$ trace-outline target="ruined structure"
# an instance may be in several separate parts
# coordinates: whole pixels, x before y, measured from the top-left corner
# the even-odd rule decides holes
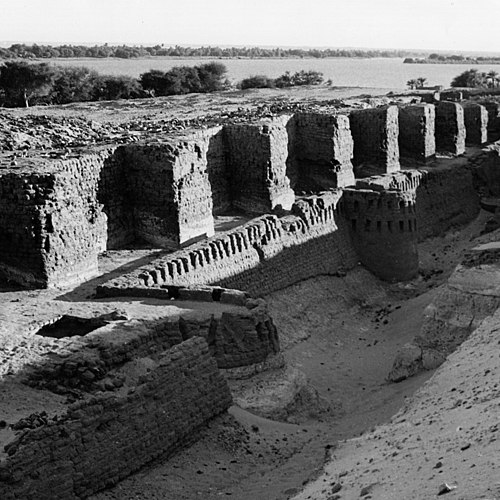
[[[496,169],[499,157],[484,152],[472,157],[464,156],[466,140],[475,146],[484,143],[487,126],[486,108],[477,104],[442,103],[358,109],[346,113],[300,112],[254,122],[234,123],[162,137],[159,141],[76,150],[69,156],[51,159],[28,153],[13,166],[2,157],[0,175],[0,273],[9,280],[31,287],[50,287],[81,283],[97,273],[98,255],[108,249],[125,248],[138,240],[166,250],[148,263],[97,286],[98,297],[129,296],[196,301],[216,304],[224,310],[198,318],[105,324],[81,339],[59,345],[36,370],[28,371],[29,383],[61,395],[76,387],[83,393],[82,400],[64,407],[57,419],[28,429],[11,440],[0,458],[0,497],[5,498],[79,498],[111,485],[153,459],[186,445],[203,423],[226,410],[232,399],[220,371],[260,366],[279,354],[278,334],[262,300],[253,298],[321,274],[339,275],[361,263],[379,278],[392,282],[409,280],[418,274],[418,242],[473,219],[479,211],[478,183],[487,183],[476,172],[483,162]],[[214,217],[232,210],[252,219],[229,231],[215,232]],[[121,370],[128,363],[147,363],[147,368],[123,389]],[[437,151],[456,156],[437,166],[432,162]],[[120,461],[108,460],[111,447],[121,456]],[[144,428],[133,423],[148,414]],[[408,157],[412,168],[405,168]]]
[[[416,232],[414,223],[407,220],[407,211],[402,216],[375,213],[380,202],[374,199],[365,208],[366,196],[363,182],[354,180],[352,156],[364,175],[370,171],[392,176],[375,183],[380,197],[395,197],[392,203],[381,202],[390,211],[409,206],[414,211],[415,191],[423,174],[413,176],[408,188],[399,183],[399,147],[416,160],[430,160],[435,154],[434,143],[440,149],[458,155],[464,152],[466,133],[463,108],[459,103],[441,102],[436,106],[436,124],[434,141],[434,106],[428,104],[398,108],[393,106],[353,111],[350,115],[319,113],[299,113],[261,122],[229,125],[166,138],[159,143],[105,147],[98,151],[82,151],[73,157],[54,161],[25,157],[16,168],[3,169],[0,177],[0,270],[7,278],[29,286],[58,286],[85,280],[97,271],[97,255],[106,249],[121,248],[136,240],[173,250],[203,239],[201,246],[169,257],[157,283],[181,285],[203,283],[228,285],[256,291],[253,276],[245,286],[233,279],[235,275],[251,273],[265,261],[280,259],[297,248],[329,239],[330,250],[317,258],[318,268],[331,272],[352,262],[352,242],[346,232],[345,221],[358,242],[355,246],[361,248],[364,242],[360,232],[358,206],[372,213],[361,224],[370,247],[376,240],[387,241],[381,230],[404,227],[404,232]],[[214,236],[214,215],[231,209],[241,210],[251,215],[289,212],[257,219],[248,226],[212,240],[205,240]],[[472,104],[466,107],[469,140],[483,142],[486,123],[484,108]],[[402,248],[391,246],[395,252],[413,259],[401,237]],[[407,279],[417,268],[411,264],[412,273],[395,273],[386,279]],[[296,196],[307,191],[326,193],[296,201]],[[336,207],[345,192],[349,196],[341,215]],[[431,167],[425,184],[432,183]]]

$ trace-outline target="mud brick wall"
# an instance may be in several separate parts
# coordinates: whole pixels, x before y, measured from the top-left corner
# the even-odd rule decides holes
[[[320,191],[354,184],[354,175],[351,161],[353,156],[353,140],[350,131],[349,118],[344,115],[338,115],[315,113],[298,113],[294,115],[295,128],[293,142],[293,168],[296,179],[294,186],[295,191]]]
[[[200,428],[213,417],[227,410],[231,403],[231,397],[226,382],[220,374],[204,340],[200,338],[193,338],[173,348],[165,354],[155,369],[140,379],[134,390],[100,394],[70,406],[66,414],[58,419],[35,429],[24,431],[10,446],[7,456],[3,455],[0,464],[0,497],[5,500],[23,499],[36,500],[60,498],[69,499],[84,498],[104,488],[112,486],[155,458],[168,456],[191,442]]]
[[[133,195],[133,210],[136,236],[150,243],[164,247],[176,248],[179,244],[183,244],[201,237],[214,235],[212,208],[212,196],[207,167],[207,153],[209,146],[210,137],[201,132],[193,136],[167,142],[140,146],[136,145],[125,147],[124,159],[128,180],[128,188]]]
[[[184,286],[213,283],[217,283],[224,278],[239,274],[248,269],[258,266],[264,255],[262,247],[266,246],[266,253],[279,252],[282,247],[281,238],[281,228],[278,217],[273,215],[267,215],[255,219],[233,230],[223,233],[219,236],[194,244],[187,249],[174,252],[162,258],[156,259],[152,263],[122,277],[117,278],[108,282],[109,286],[119,289],[137,285],[153,287],[158,286]]]
[[[376,191],[359,187],[358,189],[348,188],[344,191],[343,204],[346,218],[349,220],[353,241],[361,261],[369,270],[382,279],[393,282],[409,280],[417,275],[418,267],[417,225],[415,202],[415,190],[411,189],[403,191],[390,190]]]
[[[288,142],[287,124],[290,119],[288,115],[273,120],[250,124],[238,124],[226,126],[224,130],[226,142],[227,167],[229,174],[229,180],[233,206],[246,212],[259,214],[269,212],[277,206],[289,210],[294,201],[294,193],[290,186],[290,182],[287,176]]]
[[[229,184],[229,174],[227,168],[227,163],[225,149],[225,135],[222,127],[216,127],[205,132],[208,141],[208,145],[206,153],[207,163],[207,171],[211,188],[213,207],[213,214],[223,213],[231,207],[231,196]]]
[[[248,291],[253,294],[260,295],[285,287],[298,281],[322,274],[332,274],[355,265],[356,257],[347,228],[338,214],[337,207],[342,191],[336,190],[303,199],[294,204],[291,215],[280,218],[273,215],[262,216],[238,228],[208,241],[202,242],[154,261],[149,265],[106,283],[107,293],[112,293],[113,288],[119,294],[123,294],[126,289],[140,287],[160,287],[211,284]]]
[[[382,107],[352,111],[349,116],[352,136],[354,140],[354,163],[356,176],[358,176],[358,172],[363,176],[382,174],[400,170],[398,136],[399,132],[398,109],[395,105]]]
[[[98,251],[101,252],[110,249],[116,249],[121,248],[135,240],[135,230],[133,217],[132,204],[133,195],[130,191],[130,187],[123,159],[124,148],[118,147],[115,152],[107,157],[100,172],[97,188],[97,203],[102,206],[106,221],[106,229],[102,234],[102,239],[98,243]]]
[[[435,107],[430,104],[422,104],[399,107],[399,146],[401,154],[424,161],[435,157]]]
[[[42,232],[45,221],[40,213],[47,199],[54,192],[55,176],[50,174],[27,173],[25,176],[15,173],[0,174],[0,273],[5,277],[25,285],[44,286],[47,280],[47,276],[43,254],[43,243]]]
[[[435,126],[436,144],[436,149],[441,152],[451,153],[455,155],[459,155],[465,153],[465,138],[466,136],[463,107],[457,103],[447,101],[443,101],[436,104],[436,122]]]
[[[464,110],[464,120],[466,131],[466,145],[481,145],[487,142],[488,138],[487,136],[488,122],[488,113],[485,107],[479,104],[471,102],[462,103]]]
[[[103,178],[107,176],[111,185],[116,181],[119,170],[114,160],[115,148],[104,148],[92,153],[83,153],[77,158],[54,161],[40,160],[39,170],[45,173],[36,173],[28,161],[17,172],[7,172],[0,177],[0,189],[2,193],[0,204],[0,232],[2,236],[0,245],[2,274],[22,284],[41,287],[74,283],[87,279],[97,272],[97,253],[105,248],[117,230],[117,220],[122,220],[118,227],[123,232],[122,239],[128,239],[129,227],[120,197],[115,189],[108,189],[105,196],[111,207],[105,210],[99,198],[106,189],[102,189]]]
[[[474,188],[472,169],[467,165],[463,165],[420,170],[421,177],[417,192],[417,222],[419,230],[419,240],[442,234],[454,226],[466,224],[476,217],[480,209],[478,196]]]
[[[497,141],[500,137],[500,102],[484,100],[477,101],[487,109],[488,115],[488,140],[491,142]]]

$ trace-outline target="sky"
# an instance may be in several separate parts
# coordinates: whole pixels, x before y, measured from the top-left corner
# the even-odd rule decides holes
[[[59,0],[0,0],[0,41],[51,43],[82,43],[191,45],[280,46],[390,48],[435,50],[500,52],[500,40],[498,22],[500,15],[500,0]]]

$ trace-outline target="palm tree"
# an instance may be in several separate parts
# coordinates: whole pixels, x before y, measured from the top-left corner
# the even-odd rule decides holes
[[[498,83],[498,79],[499,75],[496,71],[492,70],[488,72],[486,76],[489,81],[490,79],[491,85],[491,87],[495,88],[496,87]]]
[[[416,79],[412,79],[407,82],[407,86],[412,90],[416,89],[418,84],[417,80]]]
[[[427,80],[427,78],[422,77],[418,77],[416,80],[417,84],[417,88],[423,88]]]

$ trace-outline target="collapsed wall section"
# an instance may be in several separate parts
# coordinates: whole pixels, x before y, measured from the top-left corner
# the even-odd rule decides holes
[[[301,112],[294,115],[293,157],[289,164],[289,177],[293,179],[292,186],[295,191],[320,191],[354,184],[354,173],[351,161],[353,157],[353,139],[350,131],[349,118],[344,115],[339,115]]]
[[[399,108],[399,147],[402,154],[423,161],[431,159],[435,156],[435,105],[427,104],[403,106]]]
[[[487,142],[488,138],[488,113],[485,107],[479,104],[472,102],[467,102],[462,104],[464,109],[464,120],[466,132],[466,145],[481,145]]]
[[[260,214],[269,212],[276,208],[290,209],[295,199],[294,193],[290,186],[290,181],[287,176],[287,165],[289,140],[287,129],[287,125],[291,118],[290,116],[283,116],[277,119],[256,123],[227,125],[224,129],[226,148],[226,157],[232,203],[234,207],[249,213]]]
[[[7,453],[0,456],[0,496],[6,500],[22,499],[32,500],[60,498],[71,499],[84,498],[104,488],[109,487],[156,458],[169,455],[191,442],[199,429],[210,419],[226,410],[232,402],[229,389],[203,339],[196,337],[182,343],[165,353],[152,369],[140,377],[133,391],[102,392],[71,405],[66,413],[36,428],[23,431],[7,448]]]
[[[356,177],[363,177],[397,171],[400,169],[398,137],[399,132],[398,107],[393,105],[352,111],[349,116],[351,133],[354,141],[354,161]]]
[[[458,103],[447,101],[442,101],[436,104],[436,123],[435,127],[436,141],[436,147],[438,151],[455,155],[462,155],[465,151],[465,142],[466,134],[464,118],[464,111],[462,106]]]

